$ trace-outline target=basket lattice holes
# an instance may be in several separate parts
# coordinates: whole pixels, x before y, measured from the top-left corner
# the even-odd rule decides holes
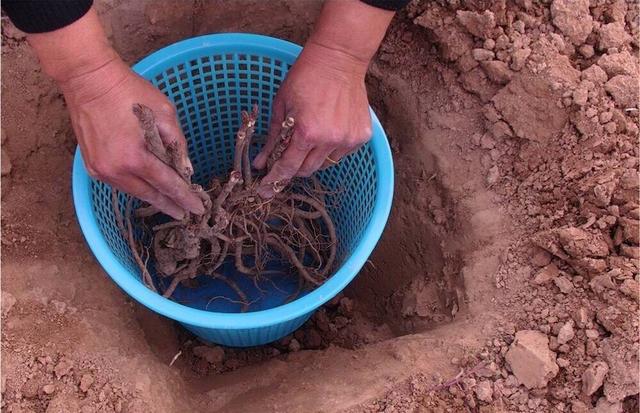
[[[180,64],[148,77],[154,85],[169,97],[175,105],[180,123],[188,142],[190,156],[195,170],[194,181],[204,186],[213,176],[226,177],[232,165],[235,133],[240,125],[240,111],[249,109],[253,103],[259,104],[260,114],[256,127],[256,142],[252,151],[254,156],[263,142],[260,138],[266,135],[271,113],[271,103],[285,75],[290,67],[289,63],[266,56],[234,53],[201,57]],[[368,221],[374,206],[376,177],[373,154],[369,145],[365,145],[359,151],[344,159],[338,165],[316,173],[325,188],[333,194],[327,197],[328,211],[335,223],[338,238],[336,271],[357,244]],[[293,292],[297,291],[298,279],[292,268],[276,264],[269,270],[278,269],[282,275],[269,275],[267,280],[256,285],[249,278],[235,271],[232,262],[227,262],[221,270],[239,284],[251,303],[249,311],[263,310],[284,304]],[[196,287],[180,285],[173,296],[174,300],[190,307],[218,312],[239,312],[241,308],[234,291],[224,283],[206,276],[195,278]],[[117,257],[130,271],[139,274],[126,240],[119,234],[111,206],[111,188],[102,182],[92,181],[92,194],[94,210],[100,229]],[[151,257],[149,267],[157,285],[168,285],[170,280],[155,276]],[[121,193],[119,203],[123,214],[127,197]],[[135,232],[138,240],[142,233],[138,227]],[[151,240],[141,240],[143,245],[149,245]]]

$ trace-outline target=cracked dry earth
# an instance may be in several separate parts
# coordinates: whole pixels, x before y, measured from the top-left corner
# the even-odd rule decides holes
[[[395,18],[367,78],[370,99],[389,136],[396,166],[396,188],[392,216],[370,261],[343,294],[330,302],[296,333],[270,345],[244,350],[205,345],[176,325],[146,310],[118,290],[91,256],[75,221],[70,194],[70,174],[74,140],[60,91],[40,70],[23,34],[2,19],[2,412],[260,412],[638,412],[639,199],[638,98],[638,4],[633,1],[612,0],[414,1]],[[96,3],[112,43],[127,61],[134,62],[151,51],[187,36],[224,31],[256,32],[303,43],[321,6],[319,1],[160,1],[109,0]]]

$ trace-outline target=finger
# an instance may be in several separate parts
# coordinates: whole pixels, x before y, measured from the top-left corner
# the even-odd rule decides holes
[[[253,164],[254,168],[259,169],[264,169],[266,166],[267,160],[269,156],[274,149],[276,145],[280,130],[285,117],[285,110],[284,105],[277,96],[273,104],[267,141],[259,154],[255,158]]]
[[[259,194],[265,198],[269,198],[273,196],[272,183],[287,182],[297,174],[301,166],[312,148],[295,143],[295,133],[292,141],[281,157],[273,166],[261,182],[261,186],[258,189]]]
[[[343,158],[357,151],[359,148],[352,149],[344,148],[339,148],[330,153],[325,159],[320,169],[325,169],[329,167],[334,166]]]
[[[296,176],[304,177],[308,177],[321,168],[326,161],[328,156],[335,150],[331,147],[317,147],[312,150],[307,156],[300,168]]]
[[[128,176],[125,178],[117,179],[113,181],[113,186],[120,188],[125,192],[135,197],[147,202],[166,214],[177,220],[183,220],[185,213],[184,209],[175,204],[173,201],[155,189],[145,181],[135,176]]]
[[[180,207],[187,211],[200,215],[204,213],[204,207],[200,198],[193,192],[188,184],[171,168],[160,161],[150,153],[143,153],[141,172],[138,176],[169,198]]]
[[[173,115],[160,115],[157,120],[157,124],[161,139],[165,145],[174,145],[177,151],[178,156],[176,157],[177,163],[176,167],[177,167],[181,174],[190,177],[193,173],[193,167],[188,155],[188,149],[186,140],[176,117]]]

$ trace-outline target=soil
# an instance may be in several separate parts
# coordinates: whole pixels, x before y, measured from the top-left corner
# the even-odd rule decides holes
[[[369,97],[387,132],[393,150],[397,182],[392,215],[379,245],[354,283],[291,336],[270,345],[244,350],[205,345],[176,325],[138,305],[116,288],[92,257],[75,221],[70,192],[71,161],[75,144],[61,94],[40,69],[23,36],[4,17],[2,23],[2,412],[340,411],[345,412],[630,412],[638,410],[639,197],[638,100],[638,4],[622,0],[482,1],[413,1],[394,21],[369,71]],[[192,35],[231,30],[262,33],[304,43],[321,3],[316,1],[164,2],[113,0],[97,4],[113,44],[130,63],[164,45]]]

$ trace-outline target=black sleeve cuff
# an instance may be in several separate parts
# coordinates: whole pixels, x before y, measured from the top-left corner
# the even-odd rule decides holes
[[[3,0],[1,4],[2,8],[17,28],[27,33],[39,33],[53,31],[69,25],[79,19],[86,14],[92,5],[93,0]]]
[[[362,2],[375,7],[380,8],[387,10],[393,11],[397,11],[406,6],[411,0],[360,0]]]

